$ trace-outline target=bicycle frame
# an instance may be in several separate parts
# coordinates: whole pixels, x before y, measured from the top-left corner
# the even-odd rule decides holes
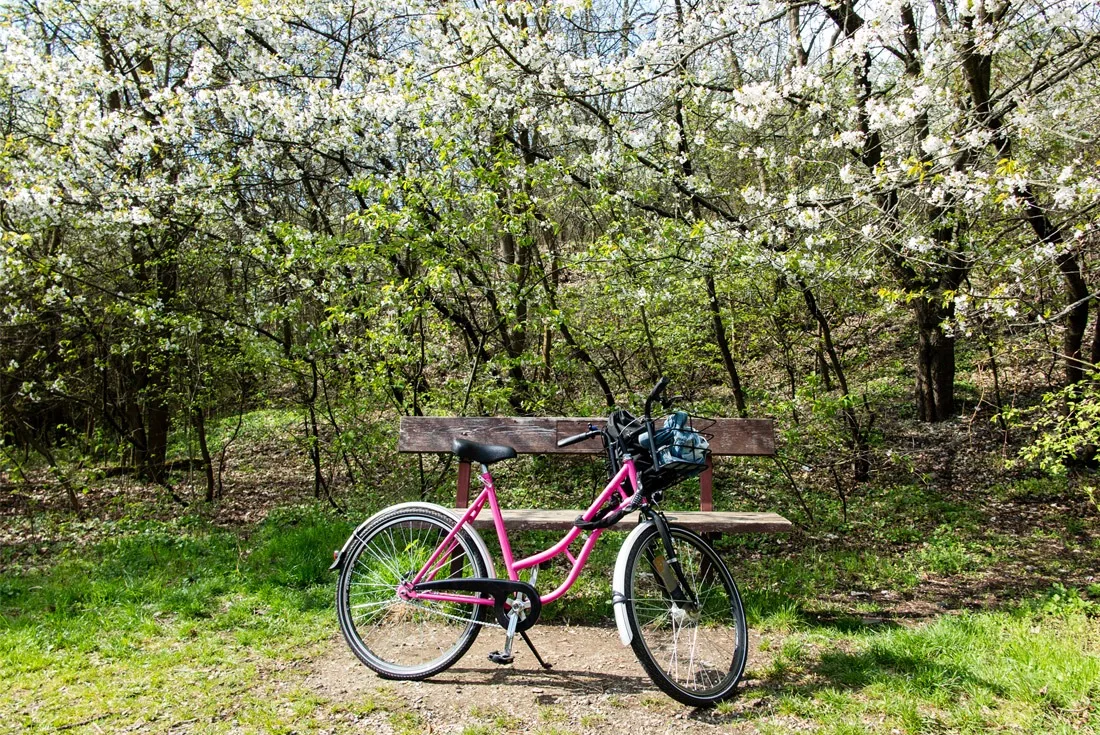
[[[464,525],[473,523],[485,506],[489,505],[509,580],[518,581],[520,571],[536,566],[564,553],[572,564],[569,575],[559,587],[546,595],[539,595],[542,605],[555,601],[567,592],[579,576],[593,547],[605,529],[594,529],[584,543],[578,555],[574,556],[568,549],[583,531],[575,526],[555,545],[531,556],[515,561],[497,497],[492,476],[487,469],[480,475],[484,488],[456,525],[439,545],[429,559],[413,578],[402,586],[405,599],[417,599],[485,605],[494,605],[494,599],[467,595],[411,590],[413,586],[424,581],[429,581],[446,566],[450,553],[457,545],[456,538]],[[633,458],[625,457],[622,466],[582,516],[585,521],[592,521],[601,507],[618,492],[622,499],[617,509],[621,510],[633,501],[640,489]],[[628,495],[623,484],[628,481],[632,492]]]

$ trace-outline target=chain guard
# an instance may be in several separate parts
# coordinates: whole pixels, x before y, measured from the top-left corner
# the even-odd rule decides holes
[[[478,593],[492,597],[494,601],[494,610],[498,623],[507,630],[509,624],[507,604],[508,597],[515,594],[523,594],[530,606],[525,616],[517,621],[515,632],[524,632],[536,624],[541,612],[541,601],[537,590],[529,583],[504,579],[471,577],[428,581],[419,583],[411,588],[415,592],[441,591]]]

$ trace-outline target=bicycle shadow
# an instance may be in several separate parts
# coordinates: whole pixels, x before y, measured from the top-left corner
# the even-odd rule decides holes
[[[617,694],[628,695],[656,691],[652,681],[645,675],[620,674],[571,668],[554,668],[550,669],[501,667],[495,670],[480,667],[456,665],[443,674],[423,682],[427,686],[516,687],[530,689],[537,695],[563,696]]]

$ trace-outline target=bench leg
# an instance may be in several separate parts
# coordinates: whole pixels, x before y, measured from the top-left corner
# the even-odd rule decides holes
[[[456,508],[467,508],[469,503],[469,492],[471,472],[471,463],[467,461],[460,461],[458,471],[458,482],[456,504]]]
[[[706,468],[700,476],[700,510],[706,512],[713,511],[713,466],[711,458],[708,456],[707,461]]]
[[[456,500],[456,508],[467,508],[469,503],[469,490],[471,470],[471,463],[466,461],[460,461],[458,471],[458,482]],[[464,559],[460,558],[452,558],[450,568],[450,577],[453,578],[461,577],[464,563]]]
[[[700,511],[709,512],[713,511],[713,467],[712,458],[708,457],[706,468],[700,476]],[[710,531],[701,534],[704,539],[713,546],[714,546],[721,537],[721,533]],[[704,573],[710,572],[707,569]]]

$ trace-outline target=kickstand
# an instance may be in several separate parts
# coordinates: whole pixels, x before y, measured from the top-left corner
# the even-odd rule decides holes
[[[541,666],[545,669],[551,669],[552,665],[543,660],[525,631],[520,631],[520,634],[526,644],[530,649]]]

